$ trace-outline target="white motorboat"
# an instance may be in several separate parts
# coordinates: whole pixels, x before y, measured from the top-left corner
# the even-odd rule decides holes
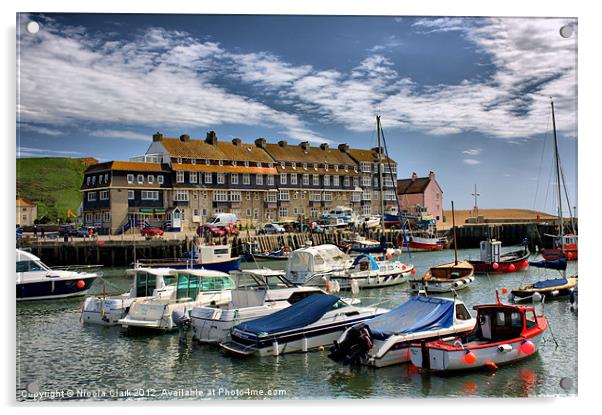
[[[95,280],[99,275],[98,273],[80,272],[69,270],[52,269],[43,263],[40,258],[31,253],[16,248],[16,297],[17,301],[29,300],[39,300],[65,298],[85,295],[88,291]]]
[[[444,293],[456,291],[466,288],[472,284],[475,279],[473,266],[467,261],[457,261],[431,267],[421,278],[410,280],[410,287],[413,292],[440,293]]]
[[[337,285],[341,290],[354,289],[354,284],[358,289],[367,288],[379,288],[402,284],[408,281],[411,275],[415,273],[413,265],[408,265],[396,260],[377,260],[372,255],[366,254],[355,257],[352,267],[343,273],[339,273],[323,277],[324,282],[327,286],[336,281]],[[315,281],[316,285],[321,285],[322,281]],[[306,284],[314,284],[313,280]]]
[[[312,279],[319,280],[323,275],[342,274],[353,265],[353,259],[348,255],[341,251],[337,246],[330,244],[323,244],[325,245],[311,246],[298,249],[292,252],[287,262],[286,269],[286,278],[293,283],[301,285]]]
[[[357,324],[345,331],[331,349],[329,357],[334,360],[346,364],[362,364],[377,367],[383,367],[402,363],[410,361],[410,344],[425,341],[429,341],[470,332],[474,328],[476,321],[469,313],[462,301],[455,299],[419,296],[411,299],[388,312],[364,323]]]
[[[125,328],[134,328],[164,330],[172,330],[178,328],[172,316],[189,316],[189,312],[196,307],[207,305],[217,306],[226,304],[232,301],[231,291],[235,288],[235,284],[228,274],[222,272],[202,269],[189,269],[187,270],[171,270],[170,275],[174,277],[174,281],[166,284],[164,288],[155,290],[153,297],[140,298],[133,301],[126,316],[117,322]]]
[[[324,346],[328,346],[340,336],[342,332],[352,325],[362,322],[387,312],[388,310],[376,307],[357,307],[349,304],[336,296],[324,294],[316,294],[305,298],[286,308],[267,316],[240,324],[233,328],[231,334],[231,340],[221,344],[222,348],[229,353],[240,356],[259,355],[264,356],[295,352],[306,352]]]
[[[310,295],[324,293],[321,289],[294,285],[286,279],[283,271],[267,269],[250,269],[241,271],[234,271],[229,274],[235,283],[237,288],[231,291],[232,301],[226,304],[217,306],[203,306],[195,307],[190,313],[193,331],[193,338],[201,343],[220,343],[230,339],[230,331],[235,325],[261,317],[265,316],[287,307]]]
[[[117,325],[119,320],[126,316],[132,303],[136,300],[159,297],[161,292],[165,291],[167,286],[176,282],[176,278],[169,273],[174,269],[168,268],[135,268],[125,272],[133,277],[133,279],[130,291],[117,296],[94,296],[86,298],[82,308],[81,321],[86,324],[96,324],[108,326]]]

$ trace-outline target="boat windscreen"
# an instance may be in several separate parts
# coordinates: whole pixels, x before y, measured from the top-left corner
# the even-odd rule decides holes
[[[339,301],[339,297],[325,294],[314,294],[303,299],[280,311],[258,319],[242,323],[235,327],[239,330],[256,334],[268,335],[280,332],[294,329],[306,326],[317,321]]]
[[[401,305],[382,315],[372,319],[367,323],[374,338],[379,340],[383,340],[392,335],[417,332],[447,328],[453,326],[453,309],[454,301],[445,299],[416,296]]]

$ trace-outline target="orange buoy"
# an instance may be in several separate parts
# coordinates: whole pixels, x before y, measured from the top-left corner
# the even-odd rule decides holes
[[[502,293],[505,294],[507,294],[508,290],[506,287],[503,287],[502,289]]]
[[[510,272],[514,272],[516,269],[516,268],[514,264],[510,264],[508,267],[508,271]]]
[[[484,366],[488,369],[492,370],[496,370],[497,369],[497,365],[494,362],[490,361],[486,361],[488,362],[485,362]]]
[[[464,360],[467,364],[471,365],[476,363],[477,359],[476,355],[473,352],[469,351],[464,355]]]
[[[82,280],[78,280],[76,284],[77,288],[79,289],[83,289],[85,286],[85,282]]]
[[[495,271],[496,270],[499,268],[499,264],[496,262],[495,261],[492,265],[492,267]]]
[[[534,353],[536,348],[533,342],[526,340],[521,344],[520,349],[521,352],[528,355]]]

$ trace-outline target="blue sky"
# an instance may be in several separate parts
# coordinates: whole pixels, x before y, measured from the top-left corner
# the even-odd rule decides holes
[[[199,139],[212,129],[225,141],[237,136],[249,142],[260,136],[272,141],[348,143],[352,146],[369,148],[376,145],[374,115],[380,112],[391,156],[399,162],[399,178],[435,170],[447,204],[452,198],[459,209],[472,207],[471,194],[476,183],[481,194],[480,207],[514,207],[554,211],[553,187],[549,187],[552,161],[550,96],[554,97],[563,166],[572,204],[576,204],[577,137],[576,84],[576,34],[566,40],[559,35],[559,28],[572,19],[551,19],[289,16],[28,14],[18,17],[18,156],[92,156],[101,160],[122,159],[144,153],[155,130],[172,137],[185,133]],[[37,20],[42,28],[35,36],[23,30],[29,20]]]

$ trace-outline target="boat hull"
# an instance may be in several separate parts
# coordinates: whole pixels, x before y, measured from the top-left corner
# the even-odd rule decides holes
[[[574,261],[578,260],[578,249],[565,249],[564,255],[559,247],[554,249],[543,249],[541,252],[542,257],[546,260],[556,260],[564,258],[568,261]]]
[[[410,288],[412,292],[418,292],[424,290],[427,294],[432,293],[446,293],[461,290],[467,288],[474,282],[475,279],[473,275],[453,280],[410,280]]]
[[[126,316],[129,310],[129,308],[135,299],[124,296],[122,297],[110,297],[106,298],[98,297],[90,297],[86,299],[82,308],[81,322],[85,324],[91,324],[107,326],[115,326],[119,324],[118,321]]]
[[[79,278],[61,279],[52,279],[50,278],[46,281],[42,281],[26,283],[17,283],[16,288],[16,297],[17,301],[39,300],[67,298],[85,295],[97,277],[97,275]],[[83,285],[81,288],[77,286],[79,281],[83,281]]]
[[[392,274],[375,276],[356,277],[346,278],[340,278],[336,277],[331,279],[337,281],[341,290],[350,290],[352,287],[352,282],[357,280],[358,288],[362,289],[371,288],[380,288],[398,285],[407,282],[412,272],[408,271],[406,272],[401,272]]]
[[[515,302],[530,299],[536,294],[544,296],[546,301],[551,299],[568,298],[577,286],[577,278],[573,277],[569,277],[566,284],[559,286],[553,286],[542,288],[534,288],[529,286],[510,291],[510,293]]]
[[[426,243],[413,241],[409,241],[408,244],[409,248],[414,251],[420,252],[421,251],[439,251],[444,249],[445,247],[443,243]]]
[[[227,273],[231,271],[235,271],[240,269],[241,257],[236,257],[225,261],[206,263],[200,263],[190,260],[184,260],[169,262],[158,262],[154,263],[151,261],[142,263],[145,267],[154,268],[159,268],[168,267],[174,269],[203,269],[223,272]]]

